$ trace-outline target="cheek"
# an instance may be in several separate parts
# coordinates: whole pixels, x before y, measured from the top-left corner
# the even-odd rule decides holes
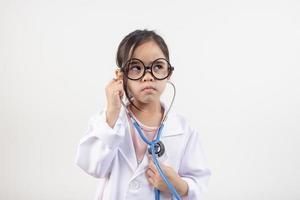
[[[158,85],[158,89],[160,93],[163,93],[164,89],[165,90],[167,83],[168,82],[163,81],[165,82],[163,82]]]
[[[132,81],[130,79],[127,83],[128,88],[128,92],[130,92],[132,94],[136,94],[138,92],[138,88],[136,84],[138,84]]]

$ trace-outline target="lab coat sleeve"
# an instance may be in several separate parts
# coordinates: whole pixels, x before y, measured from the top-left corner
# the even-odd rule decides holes
[[[106,110],[104,110],[98,114],[94,115],[90,120],[88,124],[88,128],[85,135],[79,142],[77,149],[76,160],[76,164],[87,173],[95,177],[100,178],[106,177],[110,173],[111,165],[115,156],[117,152],[117,148],[123,139],[125,134],[125,128],[121,121],[119,116],[113,128],[108,125],[106,121]]]
[[[185,150],[182,158],[181,163],[179,170],[179,174],[184,181],[188,184],[188,195],[182,198],[184,200],[203,200],[207,192],[207,188],[208,180],[211,174],[210,170],[206,164],[206,158],[203,151],[199,134],[196,131],[192,130],[190,136],[187,141]]]

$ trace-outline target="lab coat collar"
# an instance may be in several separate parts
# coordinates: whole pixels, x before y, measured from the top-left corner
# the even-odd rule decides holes
[[[182,123],[179,116],[173,110],[172,112],[172,107],[170,111],[168,114],[166,119],[164,123],[164,127],[161,134],[161,138],[170,136],[183,134],[183,128]],[[121,118],[120,122],[124,124],[122,125],[129,126],[127,118],[127,116],[125,108],[122,106],[120,113],[120,118]],[[165,112],[167,112],[169,107],[163,102],[161,102]],[[126,106],[130,103],[128,102],[127,101]]]

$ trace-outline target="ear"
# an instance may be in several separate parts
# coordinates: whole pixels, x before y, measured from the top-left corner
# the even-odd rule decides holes
[[[172,71],[169,76],[168,75],[167,80],[170,80],[173,73]]]
[[[118,80],[123,80],[123,74],[120,68],[117,68],[115,71],[115,78]]]

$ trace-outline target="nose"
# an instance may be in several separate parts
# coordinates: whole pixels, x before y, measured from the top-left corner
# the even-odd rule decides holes
[[[145,74],[142,79],[142,81],[154,81],[154,78],[151,73],[151,68],[149,67],[150,68],[146,67],[145,70]]]

